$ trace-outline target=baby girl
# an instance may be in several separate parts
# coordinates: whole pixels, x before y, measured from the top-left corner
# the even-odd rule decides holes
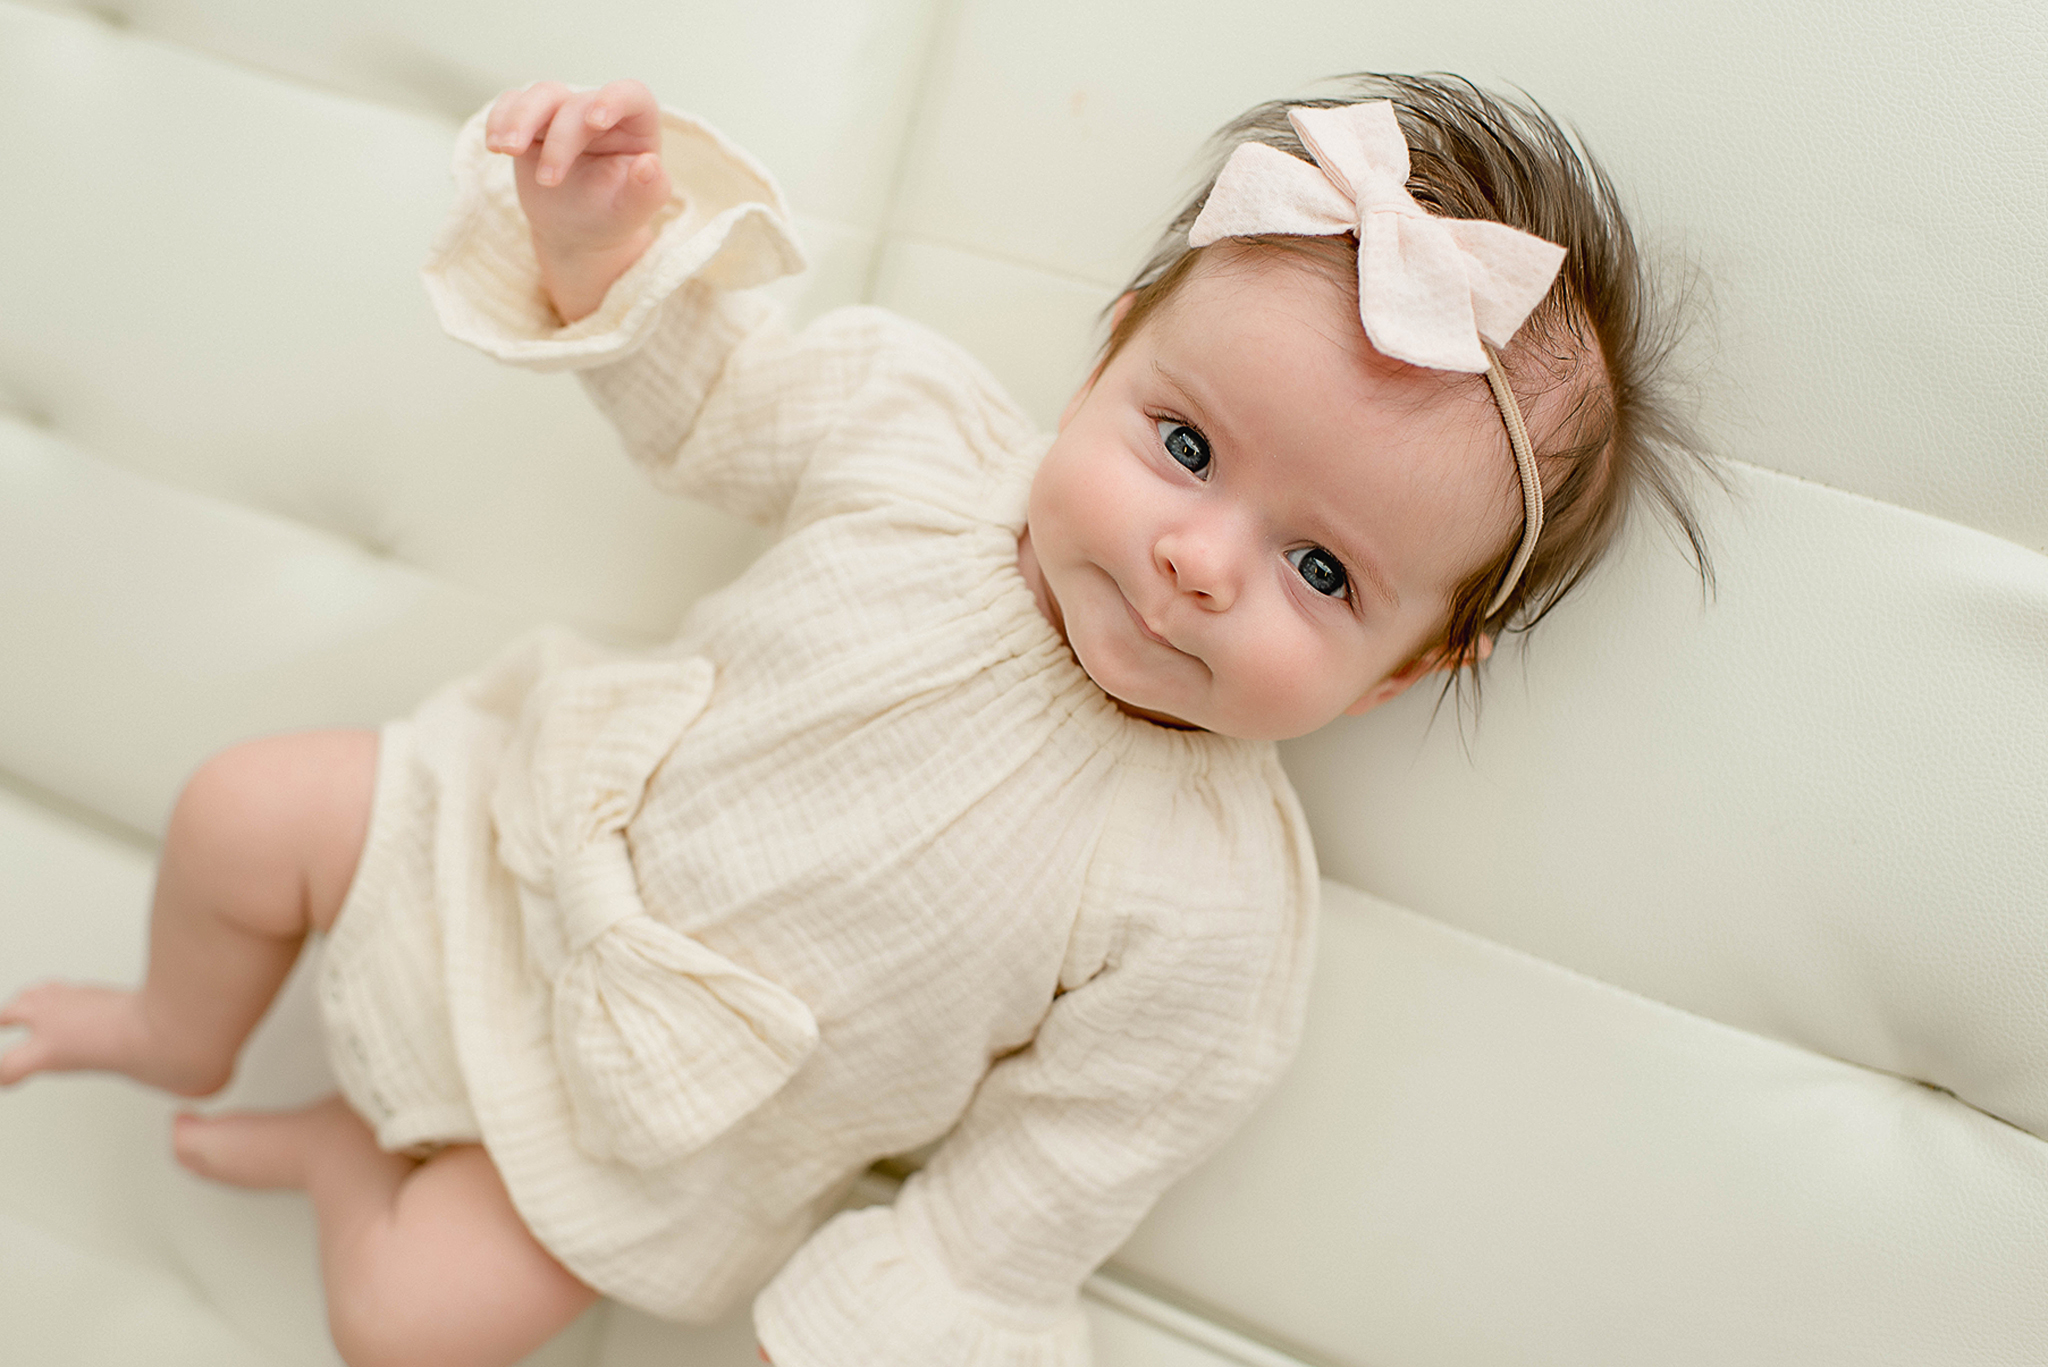
[[[23,992],[0,1018],[29,1032],[0,1062],[0,1083],[55,1069],[110,1069],[188,1097],[217,1091],[310,931],[326,937],[318,990],[340,1096],[291,1114],[180,1116],[172,1143],[187,1167],[230,1184],[305,1189],[316,1209],[332,1334],[349,1363],[512,1363],[605,1293],[672,1319],[705,1320],[750,1295],[763,1349],[785,1367],[1086,1363],[1078,1287],[1172,1182],[1217,1146],[1280,1074],[1299,1032],[1316,919],[1316,862],[1273,743],[1479,666],[1499,634],[1538,620],[1600,557],[1632,502],[1657,501],[1691,532],[1677,477],[1690,455],[1647,387],[1661,336],[1612,188],[1544,115],[1446,78],[1354,77],[1342,99],[1259,107],[1222,134],[1231,153],[1111,310],[1108,342],[1047,440],[955,346],[879,309],[847,308],[792,332],[753,287],[801,266],[779,191],[748,156],[632,83],[508,92],[460,135],[457,208],[428,265],[429,290],[450,333],[518,365],[576,370],[654,482],[771,526],[773,546],[651,654],[612,654],[558,632],[528,640],[381,731],[296,734],[241,745],[202,765],[177,803],[163,848],[141,989],[48,984]],[[930,1152],[892,1205],[840,1212],[853,1179],[882,1157]]]

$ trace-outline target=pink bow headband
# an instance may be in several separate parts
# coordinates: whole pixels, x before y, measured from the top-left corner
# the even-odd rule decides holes
[[[1260,142],[1243,142],[1232,152],[1189,232],[1190,247],[1203,247],[1222,238],[1269,234],[1317,236],[1353,233],[1358,240],[1360,318],[1373,347],[1389,357],[1428,368],[1485,374],[1507,430],[1523,492],[1525,522],[1521,543],[1485,615],[1496,613],[1520,580],[1541,531],[1543,506],[1541,482],[1520,410],[1498,361],[1498,353],[1547,293],[1563,261],[1565,249],[1501,223],[1434,216],[1408,192],[1409,151],[1389,101],[1382,100],[1328,108],[1293,107],[1287,116],[1316,165]]]

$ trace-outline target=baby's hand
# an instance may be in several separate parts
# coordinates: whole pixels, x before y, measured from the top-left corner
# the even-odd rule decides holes
[[[514,157],[518,193],[532,233],[544,289],[563,322],[573,322],[595,310],[611,285],[653,242],[652,217],[670,196],[670,182],[660,158],[660,113],[652,93],[638,81],[620,79],[591,92],[573,93],[557,82],[542,82],[500,95],[486,119],[486,148]]]

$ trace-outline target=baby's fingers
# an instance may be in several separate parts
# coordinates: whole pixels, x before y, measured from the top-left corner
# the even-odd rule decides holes
[[[545,186],[561,184],[580,155],[631,156],[660,149],[660,117],[658,103],[644,85],[635,80],[618,80],[593,91],[572,94],[561,101],[549,126],[536,168],[536,182]]]
[[[596,137],[607,131],[617,118],[613,112],[599,104],[596,91],[571,95],[562,101],[547,129],[535,173],[535,180],[542,186],[558,186],[567,175],[570,167]]]
[[[631,159],[618,199],[619,209],[638,222],[646,222],[672,195],[672,185],[659,154],[645,153]]]
[[[540,134],[547,129],[563,102],[571,97],[571,92],[562,83],[542,81],[524,88],[505,92],[494,103],[486,120],[485,139],[488,150],[515,156],[524,154]]]
[[[605,141],[619,145],[603,147],[605,151],[634,152],[659,149],[660,107],[651,91],[639,80],[619,78],[589,94],[585,120],[593,130],[613,132],[614,136]]]

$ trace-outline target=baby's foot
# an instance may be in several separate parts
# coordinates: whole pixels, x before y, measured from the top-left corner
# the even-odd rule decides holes
[[[0,1026],[26,1027],[30,1037],[0,1056],[0,1086],[12,1085],[39,1072],[96,1070],[119,1072],[145,1084],[184,1096],[206,1096],[226,1085],[230,1069],[216,1063],[177,1058],[158,1044],[143,1017],[136,991],[51,981],[26,989],[0,1010]]]
[[[197,1175],[239,1187],[265,1189],[306,1187],[310,1153],[320,1144],[341,1137],[346,1127],[362,1128],[362,1123],[338,1096],[331,1096],[311,1106],[287,1112],[245,1112],[208,1116],[181,1113],[173,1122],[172,1149],[178,1162]]]

